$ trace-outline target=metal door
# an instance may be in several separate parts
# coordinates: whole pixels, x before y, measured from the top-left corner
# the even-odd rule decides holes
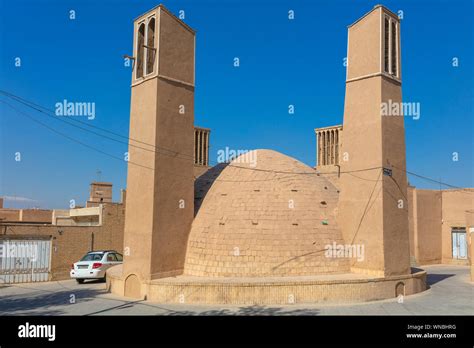
[[[51,241],[43,239],[0,239],[0,283],[14,283],[33,282],[48,281],[51,268],[50,264],[51,254]]]
[[[467,257],[467,252],[466,233],[464,228],[453,228],[452,231],[452,255],[453,259],[466,259]]]

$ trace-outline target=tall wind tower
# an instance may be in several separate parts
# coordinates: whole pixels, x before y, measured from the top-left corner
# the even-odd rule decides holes
[[[125,296],[140,297],[147,291],[143,288],[148,280],[181,274],[183,270],[187,241],[193,219],[194,201],[194,180],[193,173],[194,159],[194,92],[195,70],[195,32],[161,5],[137,18],[134,22],[134,65],[131,89],[129,160],[128,170],[126,210],[124,240],[124,258],[123,271]]]
[[[346,242],[365,245],[365,257],[363,261],[353,263],[352,271],[384,276],[406,274],[410,272],[407,200],[407,189],[404,120],[402,116],[381,115],[384,102],[391,105],[402,102],[400,23],[398,16],[381,5],[377,5],[371,11],[348,27],[348,59],[341,159],[341,189],[339,211],[339,221]],[[359,178],[343,173],[353,171]]]

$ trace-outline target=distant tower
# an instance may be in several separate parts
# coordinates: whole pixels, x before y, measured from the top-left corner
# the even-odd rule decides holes
[[[104,182],[92,182],[90,185],[90,196],[87,204],[92,203],[108,203],[112,202],[112,183]]]
[[[379,4],[374,9],[354,23],[348,29],[348,60],[344,116],[344,133],[341,152],[341,188],[339,211],[339,221],[346,243],[365,244],[365,257],[363,261],[353,263],[352,267],[353,271],[385,276],[410,273],[407,201],[407,190],[404,121],[402,116],[381,116],[382,103],[398,103],[402,102],[401,83],[400,37],[400,22],[396,15]],[[393,171],[385,170],[385,176],[381,169],[364,170],[376,167],[384,167]],[[348,171],[358,171],[355,176],[343,173]]]
[[[140,297],[146,293],[144,283],[152,279],[182,274],[188,236],[193,218],[194,182],[193,172],[194,160],[194,66],[195,32],[161,5],[135,19],[134,25],[134,54],[135,60],[132,79],[130,123],[130,142],[129,151],[129,163],[128,168],[126,210],[124,241],[124,260],[123,271],[125,296]],[[152,150],[146,151],[135,146]],[[133,142],[138,139],[141,143]]]

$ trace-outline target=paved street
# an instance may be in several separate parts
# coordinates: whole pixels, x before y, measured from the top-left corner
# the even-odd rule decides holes
[[[93,281],[80,285],[71,280],[40,283],[18,284],[0,287],[0,315],[412,315],[439,315],[443,314],[452,315],[474,315],[474,285],[469,280],[469,267],[460,266],[437,265],[420,267],[428,271],[428,283],[431,288],[423,293],[405,297],[403,303],[399,303],[394,299],[349,305],[335,305],[319,304],[315,305],[257,306],[202,306],[181,304],[177,305],[163,305],[146,301],[132,301],[109,294],[105,292],[105,283]]]

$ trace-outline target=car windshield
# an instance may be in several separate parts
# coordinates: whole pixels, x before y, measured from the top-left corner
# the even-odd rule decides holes
[[[103,254],[104,253],[88,253],[90,254],[86,254],[80,261],[98,261],[102,260]]]

